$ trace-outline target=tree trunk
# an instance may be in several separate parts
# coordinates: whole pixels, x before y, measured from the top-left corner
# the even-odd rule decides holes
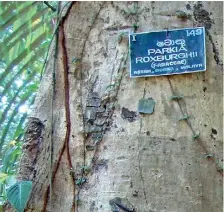
[[[50,211],[61,212],[65,211],[92,212],[126,211],[153,212],[222,212],[222,170],[220,166],[222,155],[222,83],[223,66],[222,61],[223,2],[151,2],[74,2],[66,18],[63,19],[59,28],[58,47],[53,49],[35,103],[32,116],[29,121],[25,141],[25,146],[19,173],[19,179],[33,180],[33,189],[26,211]],[[137,26],[137,32],[201,26],[206,26],[207,71],[203,72],[169,76],[129,78],[128,35]],[[137,112],[138,101],[143,98],[153,98],[155,102],[154,112],[150,115],[142,115]],[[183,20],[176,15],[177,10],[187,12],[188,18]],[[177,101],[169,100],[172,95],[182,95],[185,97]],[[188,114],[191,118],[181,121],[177,120]],[[55,80],[53,75],[55,70]]]

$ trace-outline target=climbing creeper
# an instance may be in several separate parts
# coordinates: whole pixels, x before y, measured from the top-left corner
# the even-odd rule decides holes
[[[182,113],[183,117],[179,119],[179,121],[183,120],[186,121],[191,130],[193,134],[192,136],[192,140],[197,141],[197,142],[202,148],[205,152],[206,154],[205,158],[213,160],[215,162],[217,170],[219,173],[223,174],[223,167],[224,166],[220,165],[219,160],[216,156],[210,153],[209,153],[207,149],[203,143],[203,142],[200,138],[200,133],[195,133],[195,130],[193,129],[189,120],[190,116],[184,114],[180,103],[179,101],[183,100],[184,96],[182,95],[173,95],[170,97],[170,101],[171,100],[177,101],[178,104]],[[169,77],[170,76],[167,76],[169,84],[170,84],[171,89],[172,93],[175,93],[170,80]]]

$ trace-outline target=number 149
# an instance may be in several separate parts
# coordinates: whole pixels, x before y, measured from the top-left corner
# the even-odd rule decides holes
[[[202,34],[202,29],[196,29],[194,30],[186,30],[187,32],[187,36],[197,36]]]

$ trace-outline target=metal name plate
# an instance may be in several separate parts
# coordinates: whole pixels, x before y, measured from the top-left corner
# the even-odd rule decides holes
[[[167,75],[179,74],[204,71],[206,70],[206,61],[205,38],[205,31],[204,27],[198,27],[196,28],[187,28],[183,29],[167,30],[155,32],[134,33],[129,35],[130,59],[130,77],[141,77]]]

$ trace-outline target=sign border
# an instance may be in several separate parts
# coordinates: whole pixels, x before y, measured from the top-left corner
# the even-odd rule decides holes
[[[129,50],[131,46],[130,39],[131,41],[130,37],[131,35],[146,34],[154,32],[161,32],[166,31],[164,32],[175,31],[182,30],[193,29],[197,29],[202,28],[204,33],[203,36],[204,34],[204,51],[205,49],[204,53],[206,53],[206,47],[205,32],[205,28],[203,25],[202,27],[186,28],[170,29],[159,30],[153,31],[143,32],[133,33],[129,33]],[[129,70],[130,76],[130,78],[148,77],[165,76],[175,75],[186,74],[201,72],[205,72],[206,70],[207,61],[206,60],[206,55],[205,58],[205,69],[196,71],[186,72],[187,71],[180,73],[163,74],[156,75],[152,75],[136,76],[132,76],[131,73],[131,52],[129,52],[130,61],[129,65],[130,71]]]

